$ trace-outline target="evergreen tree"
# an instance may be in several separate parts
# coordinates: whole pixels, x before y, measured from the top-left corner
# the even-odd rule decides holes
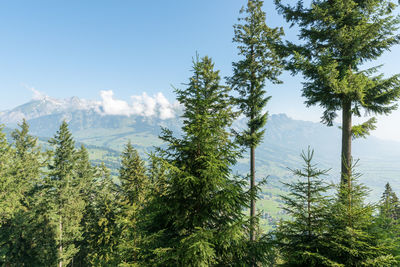
[[[389,218],[395,222],[399,220],[400,218],[400,203],[398,198],[396,194],[392,189],[389,183],[388,182],[385,186],[385,190],[382,195],[381,199],[380,208],[380,214],[385,217]]]
[[[119,222],[121,229],[121,234],[119,246],[120,255],[123,263],[120,266],[134,266],[138,263],[139,245],[141,241],[141,232],[139,228],[139,214],[144,205],[146,190],[148,187],[148,178],[146,174],[146,169],[144,163],[140,158],[138,152],[133,147],[130,141],[129,141],[122,154],[121,166],[119,172],[119,178],[121,182],[121,213],[119,216]]]
[[[326,218],[327,212],[326,208],[328,201],[326,194],[329,188],[320,177],[327,174],[328,170],[321,170],[316,168],[315,164],[312,163],[314,152],[309,149],[306,154],[303,150],[301,156],[305,164],[302,169],[292,170],[293,174],[300,179],[290,184],[285,184],[289,189],[289,194],[281,197],[285,204],[284,209],[291,219],[282,221],[274,234],[280,253],[282,254],[285,266],[329,266],[330,260],[320,253],[325,247],[323,240],[327,230],[326,225]]]
[[[95,173],[96,171],[89,161],[89,155],[87,150],[82,144],[80,148],[76,153],[76,161],[74,169],[74,175],[76,176],[74,184],[75,188],[79,191],[79,197],[86,203],[83,211],[82,220],[81,219],[80,224],[82,231],[82,238],[76,241],[76,247],[79,247],[79,249],[74,257],[74,265],[81,266],[85,266],[89,265],[88,256],[91,251],[92,247],[90,247],[88,237],[93,229],[88,229],[88,225],[93,226],[90,222],[94,221],[98,218],[94,216],[91,212],[91,208],[93,204],[95,196],[98,193],[94,184],[96,177]]]
[[[324,255],[338,266],[395,266],[396,262],[393,256],[390,252],[390,248],[381,242],[380,237],[373,229],[373,219],[374,205],[364,203],[368,191],[364,185],[356,183],[360,174],[353,173],[353,177],[347,178],[354,182],[346,186],[338,185],[336,199],[332,205],[328,206],[329,212],[326,222],[328,231],[326,236],[327,246],[323,251]],[[352,167],[352,173],[354,168],[355,164]]]
[[[12,159],[13,149],[7,141],[5,134],[3,132],[3,128],[4,127],[0,126],[0,177],[1,181],[0,186],[0,227],[4,224],[6,220],[12,217],[14,212],[20,204],[20,197],[19,190],[14,184],[12,175],[11,171],[11,167],[13,164]]]
[[[87,150],[84,145],[81,145],[80,149],[77,151],[76,155],[76,159],[75,172],[77,176],[77,177],[76,181],[80,183],[76,185],[80,190],[80,191],[82,198],[86,198],[90,195],[89,194],[95,175],[94,175],[96,170],[95,169],[90,162],[89,158],[89,154]]]
[[[52,207],[51,214],[51,219],[53,226],[56,230],[57,236],[56,240],[58,249],[58,262],[60,267],[65,266],[72,262],[79,249],[77,245],[82,238],[82,230],[81,221],[85,207],[84,201],[81,195],[81,182],[76,171],[77,157],[77,153],[75,149],[75,143],[68,128],[68,124],[64,121],[61,125],[55,136],[48,142],[55,148],[52,160],[49,164],[49,176],[47,188],[48,199],[51,203]]]
[[[381,200],[378,206],[379,213],[375,220],[375,230],[378,236],[381,243],[386,246],[389,247],[392,253],[397,259],[398,263],[400,263],[400,238],[399,234],[400,230],[400,204],[397,196],[388,182],[385,186],[385,190],[382,195]]]
[[[228,94],[229,88],[219,85],[220,77],[209,57],[195,60],[193,68],[193,74],[186,90],[176,90],[178,100],[184,107],[182,134],[180,138],[175,138],[170,130],[164,129],[161,138],[166,142],[167,148],[159,150],[159,156],[166,169],[165,190],[154,197],[146,208],[151,213],[147,227],[146,245],[145,254],[147,263],[153,266],[218,266],[245,265],[245,258],[248,253],[245,238],[243,209],[248,205],[250,195],[243,189],[244,183],[233,178],[230,169],[235,163],[239,154],[236,146],[231,139],[231,134],[227,131],[235,117]]]
[[[103,164],[97,168],[94,181],[88,196],[90,201],[87,205],[85,212],[84,224],[83,245],[81,248],[81,252],[84,257],[81,266],[117,266],[119,262],[118,247],[120,240],[120,235],[117,223],[119,208],[119,204],[117,200],[117,188],[111,177],[108,169]],[[82,251],[83,246],[84,250]]]
[[[12,163],[9,167],[12,180],[14,186],[8,188],[14,188],[18,199],[11,197],[14,202],[13,216],[6,221],[1,227],[0,236],[2,251],[7,261],[6,265],[17,266],[48,266],[55,263],[54,244],[53,240],[54,234],[49,227],[48,222],[45,218],[46,214],[43,203],[44,200],[41,194],[42,174],[41,167],[43,167],[44,156],[37,144],[37,139],[29,135],[29,127],[24,119],[20,127],[11,133],[14,147],[13,152],[10,156]],[[8,195],[14,195],[9,190]]]
[[[121,182],[121,186],[122,194],[126,201],[130,204],[143,202],[144,192],[147,186],[148,182],[148,178],[146,174],[146,169],[144,163],[140,158],[138,152],[133,147],[130,141],[126,145],[122,155],[121,166],[119,170],[119,178]]]
[[[388,0],[312,0],[310,7],[305,7],[303,1],[299,0],[295,6],[281,4],[281,0],[275,0],[278,9],[292,25],[297,24],[300,29],[299,38],[303,41],[299,44],[288,43],[287,48],[288,55],[293,55],[288,63],[288,68],[295,73],[301,72],[307,81],[303,83],[303,94],[307,99],[305,103],[309,106],[318,105],[325,109],[321,121],[331,127],[340,110],[342,114],[342,127],[341,180],[344,185],[351,176],[351,149],[352,137],[366,136],[374,127],[375,117],[360,125],[352,126],[352,116],[361,117],[363,109],[367,114],[388,114],[398,106],[394,103],[400,96],[400,83],[399,74],[386,78],[381,75],[374,75],[378,68],[362,69],[363,64],[374,60],[400,42],[400,36],[396,32],[400,21],[398,16],[394,16],[395,2]]]
[[[14,165],[13,157],[12,157],[15,152],[14,150],[7,141],[5,134],[3,132],[3,127],[0,125],[0,263],[3,265],[12,264],[15,259],[14,255],[13,246],[15,243],[10,239],[11,235],[6,231],[10,230],[10,223],[17,215],[18,211],[22,208],[20,203],[21,197],[19,183],[14,183],[13,170],[12,166]]]
[[[271,28],[266,25],[266,13],[262,11],[263,1],[259,0],[249,0],[246,7],[239,12],[245,16],[238,19],[240,23],[234,26],[235,32],[234,42],[238,44],[239,54],[242,58],[237,62],[233,62],[233,76],[228,79],[229,84],[238,92],[239,96],[235,99],[242,112],[248,118],[247,129],[238,134],[238,140],[240,144],[250,149],[250,185],[252,196],[250,206],[250,217],[251,221],[250,236],[250,240],[255,240],[256,218],[256,209],[255,204],[256,200],[255,169],[255,150],[262,140],[265,131],[264,127],[267,121],[268,113],[264,111],[265,106],[270,98],[265,96],[266,92],[264,88],[267,80],[276,83],[280,83],[277,77],[280,75],[282,67],[281,59],[279,57],[276,50],[276,44],[280,42],[280,39],[283,34],[283,30],[278,28]]]

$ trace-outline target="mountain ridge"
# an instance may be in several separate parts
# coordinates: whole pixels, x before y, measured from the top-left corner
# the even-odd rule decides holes
[[[76,140],[89,146],[108,149],[121,152],[125,144],[130,140],[143,156],[153,150],[154,146],[163,146],[162,142],[158,137],[161,132],[161,126],[171,129],[175,135],[179,135],[182,122],[178,116],[167,119],[162,119],[158,116],[124,115],[109,115],[102,113],[101,109],[92,102],[83,101],[76,97],[72,97],[65,100],[55,100],[44,96],[44,99],[31,101],[8,111],[0,112],[0,123],[4,123],[8,128],[15,128],[18,121],[26,117],[32,134],[46,139],[54,135],[63,120],[67,121]],[[337,126],[330,127],[314,122],[293,119],[284,114],[274,114],[269,117],[263,142],[256,151],[257,157],[257,175],[259,179],[269,175],[271,184],[282,189],[279,181],[291,179],[290,173],[286,167],[297,168],[301,166],[299,154],[309,146],[315,150],[315,161],[323,168],[332,168],[331,179],[337,181],[339,176],[340,158],[340,131]],[[384,140],[374,137],[367,138],[354,141],[353,155],[355,159],[360,159],[360,171],[364,173],[364,180],[373,190],[375,195],[388,179],[396,190],[400,190],[400,183],[396,178],[400,170],[397,163],[400,159],[400,142]],[[248,166],[248,158],[245,152],[244,158],[240,159],[235,169],[242,173],[246,173]],[[234,126],[238,131],[246,126],[246,121],[243,117],[235,122]],[[97,152],[103,155],[107,152]],[[97,161],[102,160],[99,155]]]

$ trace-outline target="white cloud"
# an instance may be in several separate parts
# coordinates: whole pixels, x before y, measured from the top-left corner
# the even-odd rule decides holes
[[[114,95],[112,89],[107,91],[101,91],[100,94],[102,100],[100,104],[103,108],[103,112],[108,115],[123,115],[127,116],[134,115],[138,115],[146,117],[154,117],[156,116],[163,120],[168,119],[175,117],[175,111],[177,107],[177,103],[171,104],[161,92],[151,96],[144,92],[140,95],[131,96],[132,103],[130,104],[123,100],[114,99]]]
[[[114,94],[112,90],[107,90],[109,91],[101,91],[100,94],[102,100],[101,104],[105,113],[111,115],[124,115],[128,116],[133,114],[131,108],[128,103],[122,100],[118,100],[113,97]]]
[[[32,100],[40,100],[48,98],[48,96],[42,92],[39,91],[35,89],[35,88],[24,84],[23,86],[29,90],[33,93]]]
[[[162,93],[158,93],[155,97],[157,102],[159,105],[159,115],[161,120],[169,119],[175,117],[174,107],[172,106]]]

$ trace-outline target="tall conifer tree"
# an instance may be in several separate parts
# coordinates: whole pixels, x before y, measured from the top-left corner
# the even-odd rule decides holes
[[[292,6],[282,4],[280,0],[275,0],[278,9],[292,25],[298,24],[300,30],[299,37],[301,44],[288,43],[287,50],[292,56],[288,62],[288,68],[295,73],[301,72],[306,80],[303,84],[303,95],[307,98],[305,102],[307,106],[320,105],[324,110],[321,122],[331,126],[341,110],[342,123],[341,180],[343,184],[350,182],[352,161],[351,154],[352,137],[366,136],[374,127],[375,117],[360,125],[352,126],[352,116],[361,117],[363,110],[368,114],[388,114],[398,106],[394,102],[399,99],[400,91],[400,83],[399,74],[386,78],[379,74],[374,76],[378,68],[362,69],[364,63],[375,60],[394,45],[400,43],[400,36],[396,32],[400,22],[399,17],[393,13],[397,5],[393,1],[385,0],[313,0],[308,8],[302,1],[297,1],[297,5]]]
[[[193,75],[190,79],[188,86],[185,90],[176,90],[178,100],[184,107],[182,134],[180,138],[174,137],[171,131],[164,129],[162,139],[166,142],[167,148],[158,150],[167,168],[165,183],[165,191],[160,194],[149,204],[152,211],[150,223],[147,227],[148,252],[147,261],[155,266],[214,266],[223,265],[227,266],[244,264],[247,251],[246,245],[248,241],[243,230],[244,222],[243,210],[248,204],[250,195],[243,190],[244,183],[233,178],[231,174],[231,168],[235,163],[239,154],[236,146],[231,139],[231,135],[228,130],[235,116],[229,96],[229,88],[221,85],[218,71],[214,71],[214,65],[209,57],[195,60],[193,68]]]
[[[55,136],[49,142],[54,148],[54,155],[49,165],[48,197],[52,205],[52,222],[57,232],[58,262],[59,267],[66,266],[71,262],[79,250],[77,246],[82,237],[82,230],[81,221],[85,207],[84,201],[81,195],[80,187],[81,183],[76,169],[77,157],[77,153],[75,149],[75,143],[69,130],[67,124],[64,120]]]
[[[117,225],[118,219],[118,215],[120,208],[120,203],[118,203],[117,188],[116,184],[113,182],[109,171],[103,163],[96,168],[92,185],[88,194],[89,201],[86,207],[83,223],[84,232],[83,237],[84,237],[80,251],[81,257],[79,266],[117,266],[120,262],[120,257],[118,249],[118,243],[120,243],[120,232]]]
[[[256,210],[255,203],[256,199],[255,170],[255,150],[262,140],[265,131],[264,127],[267,121],[268,114],[264,109],[270,97],[265,96],[266,92],[264,88],[267,80],[276,83],[281,83],[278,79],[282,68],[281,60],[276,51],[276,44],[280,42],[280,39],[283,34],[283,30],[279,28],[271,28],[266,25],[266,14],[262,9],[263,1],[259,0],[249,0],[246,7],[239,12],[245,16],[238,19],[240,23],[234,26],[235,32],[234,42],[238,44],[240,60],[233,63],[233,76],[228,79],[229,84],[237,91],[239,95],[236,99],[236,101],[241,110],[248,120],[247,124],[248,128],[238,134],[238,140],[240,144],[250,149],[250,186],[252,194],[250,209],[250,216],[251,222],[250,237],[251,241],[255,239],[255,222]]]
[[[121,202],[121,213],[119,216],[119,222],[121,229],[121,235],[119,245],[119,249],[122,262],[122,266],[131,266],[139,263],[139,243],[141,242],[142,234],[139,227],[139,217],[145,201],[146,192],[149,182],[144,163],[141,159],[136,149],[135,150],[129,140],[121,156],[121,166],[119,170],[119,178],[121,182],[121,188],[120,192]]]
[[[1,252],[6,258],[6,265],[17,266],[49,266],[55,264],[54,241],[53,243],[54,234],[47,219],[47,214],[45,200],[42,189],[43,179],[43,174],[41,169],[44,165],[44,156],[37,144],[37,138],[32,137],[29,133],[29,126],[24,119],[17,129],[11,133],[14,148],[11,155],[8,155],[12,163],[8,166],[13,185],[8,187],[9,191],[7,195],[14,203],[13,216],[6,221],[0,228],[0,242]],[[18,200],[11,196],[17,196]]]

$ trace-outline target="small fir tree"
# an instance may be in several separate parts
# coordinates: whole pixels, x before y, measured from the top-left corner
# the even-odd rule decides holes
[[[329,212],[326,222],[329,230],[326,236],[327,246],[324,250],[324,255],[339,266],[396,266],[396,260],[390,252],[390,248],[384,244],[379,240],[379,236],[373,229],[373,213],[375,207],[371,204],[365,204],[365,198],[367,195],[367,189],[364,185],[356,183],[360,175],[353,172],[356,163],[351,166],[353,177],[346,178],[354,181],[346,186],[338,185],[336,199],[328,208]]]
[[[378,206],[379,214],[376,216],[374,229],[379,237],[380,243],[385,246],[389,247],[392,253],[396,258],[399,265],[400,261],[400,238],[399,234],[400,230],[400,204],[397,196],[391,187],[389,183],[385,184],[385,190],[382,195],[381,200]]]
[[[323,238],[327,230],[326,223],[326,218],[327,212],[326,207],[329,199],[325,196],[330,187],[324,183],[321,177],[326,175],[329,170],[318,170],[313,162],[314,151],[309,148],[307,152],[302,152],[301,157],[304,162],[303,168],[290,171],[300,179],[290,184],[285,184],[289,189],[288,195],[282,196],[285,205],[283,208],[291,219],[282,221],[273,235],[276,239],[276,243],[284,261],[284,266],[329,266],[330,260],[320,253],[324,248]]]

